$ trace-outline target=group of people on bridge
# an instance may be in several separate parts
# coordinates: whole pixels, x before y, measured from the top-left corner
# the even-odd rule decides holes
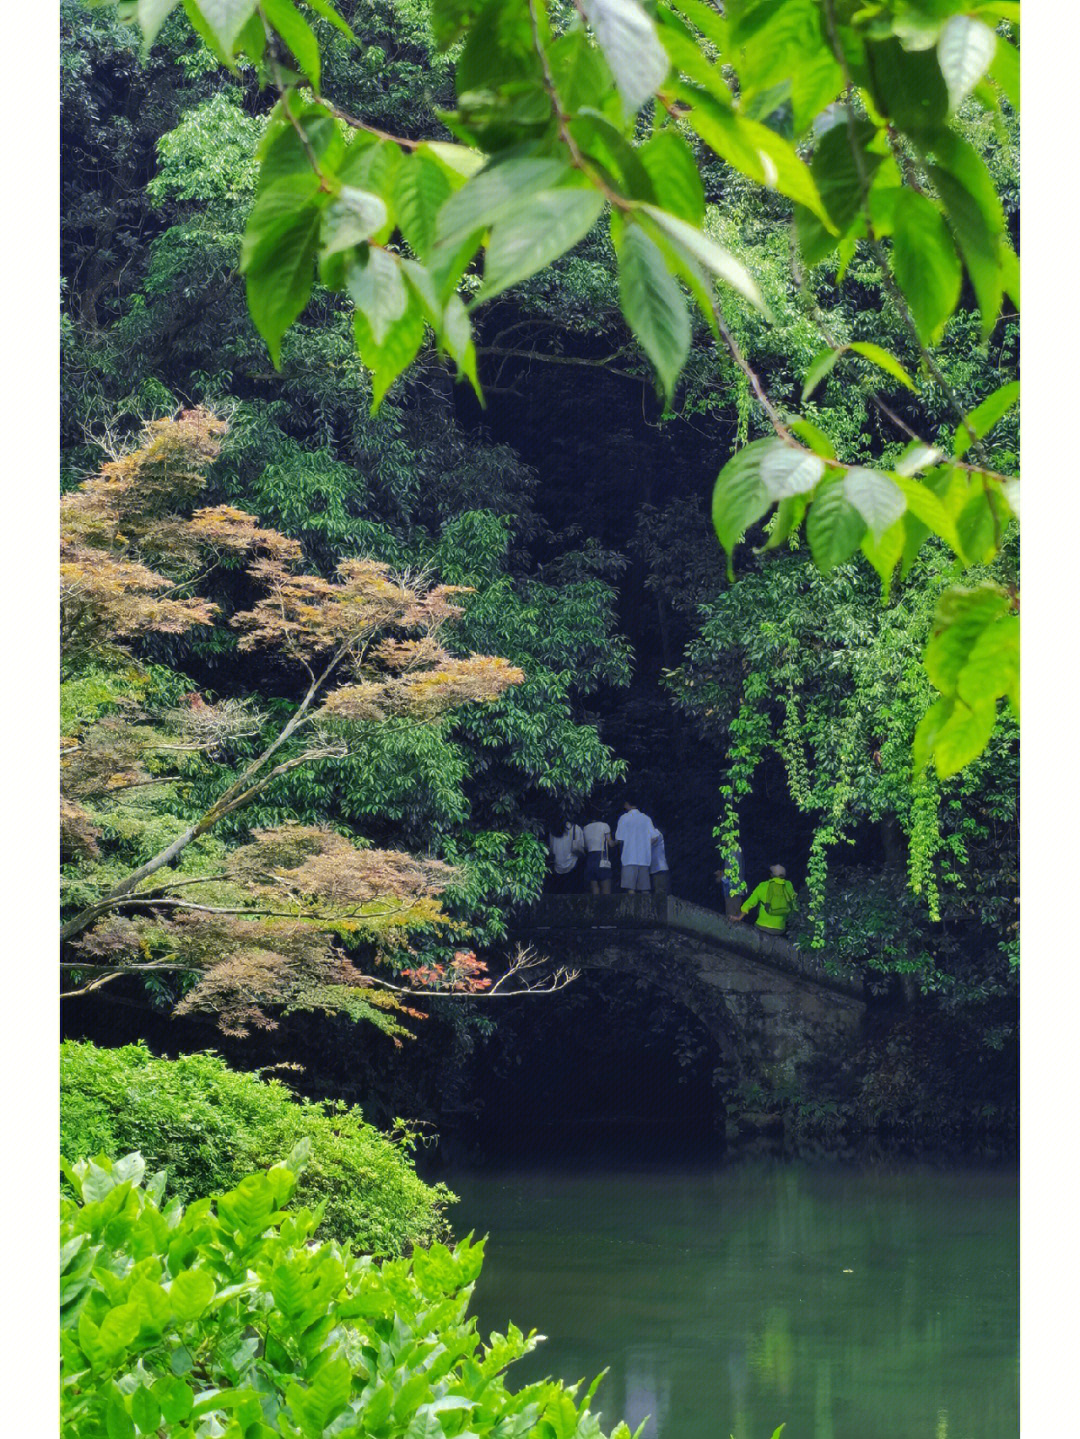
[[[587,889],[594,895],[611,894],[616,872],[621,891],[669,893],[670,875],[663,835],[650,816],[642,812],[631,800],[626,800],[614,832],[606,822],[598,819],[582,826],[567,818],[549,832],[548,843],[551,861],[550,892],[567,894],[582,893]],[[756,928],[780,934],[787,929],[787,918],[796,908],[796,893],[781,864],[770,865],[770,874],[747,895],[741,847],[724,856],[715,877],[722,890],[727,918],[739,923],[756,907]]]
[[[593,894],[611,894],[613,875],[618,868],[620,886],[624,891],[668,893],[670,877],[663,835],[650,818],[628,799],[613,833],[606,821],[596,820],[583,826],[567,820],[558,834],[550,831],[548,840],[552,863],[551,888],[553,892],[581,893],[585,884]]]

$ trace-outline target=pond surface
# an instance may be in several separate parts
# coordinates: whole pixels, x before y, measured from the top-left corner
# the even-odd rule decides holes
[[[888,1160],[874,1165],[774,1160],[685,1165],[568,1167],[522,1165],[443,1174],[462,1202],[452,1210],[455,1230],[490,1234],[475,1306],[482,1335],[513,1322],[549,1338],[513,1371],[521,1383],[550,1374],[572,1382],[610,1368],[593,1402],[606,1432],[624,1417],[632,1428],[651,1415],[642,1439],[766,1439],[784,1421],[784,1439],[1009,1439],[1017,1434],[1017,1178],[1013,1169]]]

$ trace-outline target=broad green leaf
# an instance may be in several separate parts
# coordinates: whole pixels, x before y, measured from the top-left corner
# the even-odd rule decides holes
[[[483,285],[477,296],[477,303],[487,300],[544,268],[579,242],[590,230],[603,211],[605,198],[595,190],[565,189],[538,194],[531,200],[527,212],[501,220],[493,228],[486,251]]]
[[[167,1424],[181,1424],[190,1414],[193,1407],[194,1397],[191,1388],[183,1379],[168,1376],[157,1379],[152,1386],[152,1391],[161,1406],[163,1416]]]
[[[772,520],[768,524],[768,540],[762,548],[766,552],[776,549],[786,541],[802,522],[808,507],[808,498],[804,494],[780,500]]]
[[[383,345],[390,326],[404,316],[408,302],[408,296],[398,260],[384,249],[372,245],[369,249],[366,264],[359,261],[351,267],[346,276],[346,288],[358,310],[364,314],[377,345]]]
[[[344,186],[334,201],[326,209],[322,223],[321,244],[323,253],[328,255],[351,249],[372,236],[387,223],[387,209],[381,198],[368,192]]]
[[[1016,47],[1002,36],[997,36],[995,54],[989,69],[990,76],[1000,87],[1014,110],[1020,111],[1020,58]]]
[[[655,25],[637,0],[583,0],[582,9],[596,36],[597,42],[610,68],[622,100],[630,113],[636,112],[656,91],[667,76],[669,65],[668,58],[657,36]]]
[[[944,24],[937,45],[938,63],[948,91],[950,108],[954,112],[986,72],[994,56],[998,38],[993,29],[968,15],[954,13]]]
[[[935,687],[947,695],[955,692],[960,674],[970,657],[974,645],[985,629],[1006,614],[1009,606],[1008,596],[1001,587],[989,581],[975,588],[955,587],[943,593],[937,604],[931,636],[924,651],[924,663],[928,676]]]
[[[669,273],[659,249],[637,224],[629,224],[624,227],[618,247],[619,293],[622,313],[654,366],[668,401],[690,350],[691,330],[685,302],[676,282]]]
[[[712,520],[717,537],[729,557],[728,570],[729,576],[733,574],[730,560],[736,546],[750,526],[758,521],[770,507],[772,500],[761,474],[763,453],[769,441],[758,441],[746,446],[734,455],[720,471],[714,488],[712,502]]]
[[[827,375],[831,372],[843,352],[843,348],[830,348],[822,349],[815,357],[807,371],[802,391],[801,399],[804,403]]]
[[[990,334],[1000,311],[1002,288],[1001,250],[1005,226],[1000,200],[985,164],[976,151],[952,131],[944,131],[933,137],[931,148],[937,162],[928,166],[928,173],[944,203],[948,218],[974,287],[982,317],[984,338]]]
[[[468,379],[482,405],[483,399],[477,374],[475,345],[468,313],[461,297],[455,294],[448,299],[438,333],[440,348],[453,359],[460,373]]]
[[[140,1432],[147,1434],[154,1434],[160,1424],[162,1415],[161,1407],[149,1388],[140,1385],[131,1396],[131,1408],[132,1416]]]
[[[829,437],[814,423],[802,416],[788,420],[788,426],[792,432],[817,454],[827,459],[836,459],[835,447]]]
[[[962,276],[960,262],[943,217],[935,204],[924,195],[906,187],[898,194],[893,216],[892,263],[896,280],[907,301],[922,341],[928,345],[936,344],[947,320],[954,312],[960,296]]]
[[[425,321],[418,302],[413,296],[404,313],[386,326],[381,342],[376,341],[370,320],[361,309],[354,311],[354,334],[357,350],[364,364],[372,373],[372,414],[377,412],[383,398],[393,383],[410,365],[418,352],[425,334]]]
[[[324,172],[336,173],[347,152],[336,119],[318,107],[302,105],[294,94],[278,104],[272,113],[272,119],[257,152],[260,160],[259,195],[284,178],[292,176],[311,177],[314,173],[310,158],[288,116],[291,113],[303,131],[309,146]]]
[[[419,153],[404,157],[396,172],[393,182],[393,200],[398,224],[408,244],[420,259],[426,260],[435,241],[439,211],[452,194],[452,185],[443,167],[435,159]]]
[[[482,152],[463,145],[439,141],[428,141],[415,149],[414,154],[429,155],[461,181],[470,179],[483,167],[486,158]]]
[[[867,528],[866,520],[845,493],[844,481],[840,478],[825,481],[816,492],[810,506],[806,523],[806,533],[813,557],[820,570],[826,574],[852,556],[858,547]]]
[[[958,772],[983,752],[991,737],[996,719],[996,703],[992,699],[971,707],[960,701],[945,701],[948,710],[934,729],[930,743],[938,776],[944,779]]]
[[[868,360],[914,392],[916,387],[907,372],[897,359],[882,347],[873,342],[850,342],[847,348]]]
[[[637,152],[651,180],[658,203],[661,209],[700,229],[705,217],[704,189],[697,163],[690,148],[680,134],[672,128],[665,128],[652,136]]]
[[[907,510],[931,532],[944,540],[958,555],[962,549],[954,521],[939,496],[925,485],[896,471],[893,475],[894,481],[903,494],[906,502]]]
[[[760,475],[771,499],[779,500],[812,491],[824,475],[826,467],[825,462],[819,455],[789,445],[778,439],[762,454]]]
[[[899,475],[908,477],[934,466],[944,457],[942,452],[919,441],[913,441],[907,446],[893,467],[894,472]]]
[[[169,1298],[173,1311],[182,1322],[192,1321],[200,1317],[206,1309],[215,1293],[215,1282],[206,1270],[190,1269],[177,1274],[170,1285]]]
[[[321,213],[317,206],[308,204],[270,233],[264,231],[252,246],[245,259],[246,288],[249,310],[254,324],[266,343],[275,367],[280,368],[281,338],[306,307],[313,287],[314,265]]]
[[[848,470],[843,480],[843,490],[846,497],[866,522],[875,537],[879,537],[900,519],[906,508],[905,495],[898,485],[887,475],[861,467],[856,467]]]
[[[873,100],[879,115],[887,119],[900,129],[910,133],[933,132],[945,121],[949,107],[949,93],[934,51],[929,49],[914,51],[905,49],[897,38],[866,43],[866,50]]]
[[[654,206],[645,204],[641,208],[672,241],[708,271],[731,286],[760,310],[767,311],[767,307],[755,281],[741,261],[698,229],[682,220]]]
[[[437,230],[437,240],[441,246],[454,247],[476,232],[526,208],[526,203],[534,194],[550,189],[571,173],[568,166],[559,160],[525,158],[504,161],[490,166],[477,175],[447,201],[440,212]]]
[[[237,37],[255,10],[256,0],[195,0],[195,4],[203,19],[224,52],[231,55]]]
[[[864,556],[876,571],[882,582],[882,598],[887,601],[893,573],[903,554],[907,535],[905,522],[902,518],[877,535],[870,530],[863,536],[860,547]]]
[[[330,0],[304,0],[305,4],[323,19],[327,21],[337,29],[350,40],[356,41],[357,37],[349,25],[342,17]]]
[[[137,17],[143,36],[144,48],[148,50],[156,38],[164,22],[176,6],[179,0],[138,0]]]
[[[126,1407],[123,1393],[114,1382],[110,1387],[105,1408],[105,1439],[135,1439],[136,1433],[135,1425]]]
[[[634,200],[653,202],[656,197],[649,171],[642,162],[640,150],[627,139],[620,128],[601,112],[590,107],[582,107],[578,115],[569,125],[571,135],[581,152],[599,169],[610,186]]]
[[[316,204],[321,189],[317,178],[310,170],[304,174],[288,176],[261,192],[249,215],[241,247],[241,270],[245,271],[257,258],[272,259],[272,253],[281,237],[294,228],[298,220],[311,213],[318,217],[319,211]]]
[[[716,46],[722,56],[727,52],[730,41],[728,22],[705,0],[670,0],[671,6],[688,20]]]
[[[1020,673],[1020,624],[1018,615],[1006,614],[983,630],[972,646],[967,660],[957,678],[956,691],[960,699],[972,706],[1002,696],[1018,697]]]
[[[672,87],[676,96],[691,106],[684,118],[707,145],[724,160],[756,182],[773,188],[809,211],[831,233],[836,229],[814,175],[789,142],[762,124],[746,119],[700,87],[681,81]]]
[[[954,455],[961,459],[968,451],[972,443],[971,431],[979,440],[989,433],[994,427],[1013,407],[1019,399],[1020,383],[1014,380],[999,387],[966,417],[966,424],[957,426],[954,435]]]
[[[320,83],[321,61],[318,41],[310,26],[290,0],[261,0],[261,7],[267,20],[291,51],[301,72],[310,80],[313,90],[318,94]]]

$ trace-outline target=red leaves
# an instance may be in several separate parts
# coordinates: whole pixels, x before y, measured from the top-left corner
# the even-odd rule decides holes
[[[457,951],[449,966],[436,963],[402,971],[403,977],[418,988],[459,993],[481,993],[492,985],[492,980],[487,975],[486,963],[477,959],[472,951]]]

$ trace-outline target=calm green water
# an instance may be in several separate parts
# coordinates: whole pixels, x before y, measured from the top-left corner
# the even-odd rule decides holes
[[[765,1439],[784,1420],[784,1439],[1003,1439],[1017,1435],[1017,1183],[1014,1171],[892,1162],[869,1167],[777,1160],[698,1167],[571,1169],[527,1167],[445,1175],[462,1200],[453,1213],[456,1230],[490,1234],[475,1308],[483,1335],[511,1321],[549,1336],[517,1369],[521,1382],[551,1374],[571,1381],[610,1368],[594,1402],[607,1429],[624,1416],[632,1427],[651,1414],[643,1439]]]

